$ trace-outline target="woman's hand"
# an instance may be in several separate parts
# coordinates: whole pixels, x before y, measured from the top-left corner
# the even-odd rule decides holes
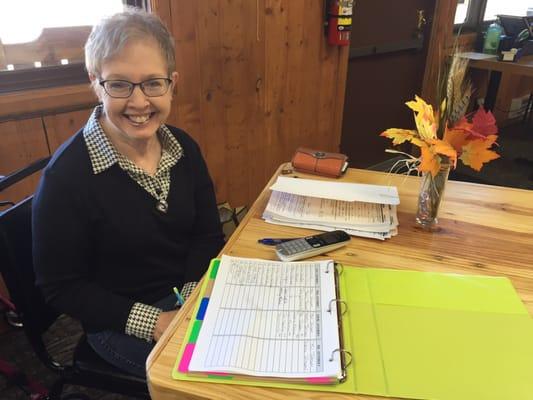
[[[161,312],[158,319],[154,330],[153,337],[155,341],[158,341],[178,311],[176,309],[175,311]]]

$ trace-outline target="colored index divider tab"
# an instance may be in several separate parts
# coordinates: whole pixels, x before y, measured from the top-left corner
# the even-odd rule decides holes
[[[182,356],[178,367],[178,371],[182,373],[187,373],[189,370],[189,365],[194,351],[195,345],[194,343],[188,343],[186,345]]]
[[[209,279],[212,280],[216,279],[216,278],[220,264],[220,259],[219,261],[218,259],[213,262],[213,266],[211,270],[209,275]]]
[[[205,295],[202,299],[196,315],[196,319],[193,324],[189,336],[189,338],[182,355],[178,367],[178,371],[182,373],[188,373],[191,360],[202,324],[209,302],[209,293],[205,293]],[[209,280],[214,280],[216,277],[220,263],[220,259],[214,259],[212,263],[209,274]]]
[[[191,333],[189,337],[189,343],[196,343],[202,324],[202,321],[200,320],[196,320],[193,325]]]
[[[206,293],[202,299],[196,315],[196,320],[201,321],[204,319],[205,315],[209,302],[210,293]],[[214,259],[209,274],[209,280],[215,280],[217,275],[220,264],[220,259]],[[198,331],[200,328],[198,326]]]
[[[201,300],[201,303],[196,316],[196,320],[201,321],[203,321],[208,305],[209,301],[209,298],[205,297]]]
[[[227,373],[217,372],[211,372],[207,374],[208,379],[209,378],[212,378],[226,380],[231,380],[235,377],[232,375]]]

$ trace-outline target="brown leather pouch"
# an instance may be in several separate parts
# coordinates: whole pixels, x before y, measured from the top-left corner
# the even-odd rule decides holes
[[[346,170],[348,165],[347,161],[349,159],[345,154],[326,152],[303,147],[299,147],[296,151],[292,159],[292,165],[295,170],[299,172],[307,173],[329,177],[339,178]]]

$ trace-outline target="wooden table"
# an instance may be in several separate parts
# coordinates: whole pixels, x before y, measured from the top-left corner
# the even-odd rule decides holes
[[[419,230],[414,223],[419,182],[419,178],[364,170],[350,169],[340,181],[393,185],[398,187],[401,203],[398,207],[399,235],[387,241],[383,241],[353,237],[348,246],[331,252],[328,256],[346,265],[485,275],[508,276],[531,315],[533,315],[533,191],[452,181],[448,182],[439,218],[440,231],[431,233]],[[173,380],[171,373],[198,295],[198,289],[192,295],[153,350],[147,361],[147,378],[153,400],[174,399],[308,399],[383,399],[378,397],[280,389],[270,389],[246,386],[190,382]],[[281,170],[282,166],[263,191],[221,253],[237,256],[276,259],[272,248],[257,244],[257,239],[264,237],[297,237],[316,232],[302,229],[267,224],[260,218],[270,195],[268,188]],[[319,179],[309,175],[299,174],[296,176]]]

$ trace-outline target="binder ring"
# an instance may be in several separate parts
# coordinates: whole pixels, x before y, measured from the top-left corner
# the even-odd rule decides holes
[[[339,276],[342,275],[343,271],[344,271],[344,267],[342,263],[334,263],[335,269],[336,267],[338,271],[337,272]]]
[[[327,312],[331,313],[332,311],[332,303],[335,303],[344,304],[344,308],[341,307],[341,316],[343,316],[347,311],[347,304],[344,300],[340,299],[331,299],[328,306]]]
[[[329,361],[331,362],[334,361],[334,354],[337,352],[342,355],[343,353],[346,357],[347,354],[349,357],[349,358],[348,362],[345,362],[344,369],[345,369],[351,365],[353,358],[351,352],[347,350],[343,349],[336,349],[332,351]]]
[[[330,272],[329,270],[330,264],[333,264],[333,268],[335,268],[335,262],[332,260],[331,260],[327,263],[326,268],[326,269],[325,273],[329,273]]]

